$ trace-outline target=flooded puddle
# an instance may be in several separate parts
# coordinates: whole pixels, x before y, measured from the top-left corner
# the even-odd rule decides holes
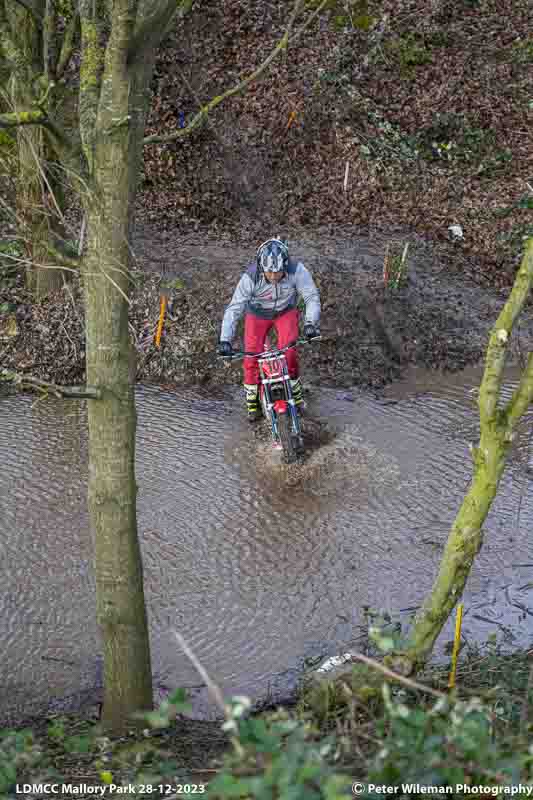
[[[308,434],[318,443],[302,467],[281,466],[267,442],[250,431],[233,388],[212,398],[197,391],[164,392],[154,388],[139,387],[137,463],[139,531],[143,552],[155,681],[161,693],[180,685],[190,687],[196,715],[213,714],[197,675],[179,649],[173,633],[178,629],[226,693],[247,693],[257,699],[285,694],[294,683],[306,655],[341,652],[362,634],[365,608],[385,609],[406,620],[431,586],[451,523],[471,476],[468,443],[477,441],[478,417],[473,390],[479,385],[481,370],[473,368],[457,375],[442,375],[416,370],[378,399],[369,393],[310,388]],[[87,442],[85,406],[76,402],[14,397],[0,399],[0,444],[3,466],[0,476],[0,642],[3,655],[0,715],[5,720],[43,712],[49,707],[70,709],[95,698],[100,681],[100,648],[96,626],[92,548],[86,504]],[[481,641],[493,630],[511,646],[528,644],[533,630],[533,545],[527,540],[533,517],[531,415],[522,424],[499,493],[485,527],[485,543],[466,586],[463,631],[468,642]],[[509,371],[505,390],[507,397],[516,384],[518,374]],[[440,647],[451,638],[451,623],[439,639]]]

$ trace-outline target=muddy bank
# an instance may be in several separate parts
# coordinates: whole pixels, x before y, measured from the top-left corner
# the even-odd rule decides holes
[[[328,232],[296,231],[290,237],[291,250],[310,267],[322,295],[322,341],[319,347],[301,350],[303,372],[308,380],[326,386],[363,386],[377,388],[400,377],[408,364],[455,371],[482,359],[490,330],[509,292],[484,288],[455,270],[450,252],[442,253],[412,233],[397,230],[388,235],[349,228]],[[131,332],[138,354],[137,380],[162,384],[215,386],[240,381],[240,367],[220,364],[214,353],[223,311],[244,267],[253,255],[255,242],[210,238],[209,231],[187,237],[138,226],[134,242],[134,286],[130,311]],[[0,367],[60,383],[84,382],[84,323],[81,287],[78,282],[35,305],[19,280],[15,286],[0,288]],[[410,244],[407,286],[397,291],[383,288],[383,260],[387,243]],[[533,316],[530,306],[521,319],[511,347],[514,358],[533,344]],[[162,281],[170,282],[169,309],[161,349],[154,346]]]
[[[477,272],[493,285],[506,286],[522,236],[532,232],[531,195],[527,182],[533,173],[531,130],[528,118],[532,64],[530,36],[533,23],[531,3],[506,0],[463,3],[458,14],[453,3],[413,0],[403,3],[381,0],[371,3],[370,29],[359,28],[341,3],[329,3],[316,24],[311,25],[283,57],[273,62],[261,79],[210,112],[209,123],[178,142],[147,146],[138,204],[140,217],[162,227],[197,230],[209,224],[222,230],[245,225],[263,241],[265,227],[308,225],[315,229],[323,223],[381,226],[382,232],[399,223],[431,239],[446,242],[450,224],[461,224],[466,234],[459,248],[477,263]],[[180,114],[188,121],[201,104],[229,89],[237,75],[243,77],[274,47],[286,25],[286,5],[265,0],[230,0],[194,10],[174,28],[159,50],[152,87],[153,100],[146,133],[167,134],[180,128]],[[348,184],[344,185],[346,163],[350,163]],[[296,112],[294,123],[287,127],[290,111]]]

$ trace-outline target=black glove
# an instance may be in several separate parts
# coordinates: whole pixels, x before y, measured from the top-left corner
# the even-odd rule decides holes
[[[311,323],[306,323],[304,326],[304,335],[307,339],[311,339],[319,335],[317,330],[313,324]]]
[[[220,341],[217,347],[217,354],[221,356],[228,357],[232,357],[233,351],[231,343],[227,341]]]

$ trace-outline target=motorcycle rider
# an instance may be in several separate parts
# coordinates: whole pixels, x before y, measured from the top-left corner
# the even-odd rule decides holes
[[[266,336],[272,327],[276,329],[279,349],[298,338],[299,315],[297,305],[300,297],[305,304],[304,336],[310,339],[319,334],[320,306],[319,292],[310,273],[301,261],[290,258],[286,241],[276,237],[268,240],[259,246],[255,260],[244,272],[224,313],[217,353],[223,356],[232,356],[232,343],[238,322],[244,314],[244,351],[258,354],[264,350]],[[248,418],[252,423],[261,417],[258,389],[259,371],[257,358],[245,357],[243,362],[245,391]],[[285,354],[295,403],[302,408],[303,396],[299,374],[296,348],[290,348]]]

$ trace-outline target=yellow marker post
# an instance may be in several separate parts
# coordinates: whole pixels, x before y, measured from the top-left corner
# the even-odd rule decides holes
[[[166,295],[162,294],[161,299],[160,313],[156,335],[155,343],[158,348],[160,347],[160,343],[164,321],[165,314],[166,310]]]
[[[448,688],[453,689],[455,686],[455,680],[457,660],[460,642],[462,621],[463,603],[459,603],[457,609],[455,631],[454,644],[452,654],[452,666],[449,677]]]

